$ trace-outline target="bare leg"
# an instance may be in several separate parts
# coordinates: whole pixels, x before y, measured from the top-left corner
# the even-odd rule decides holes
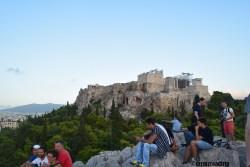
[[[191,148],[192,152],[191,150],[192,153],[192,157],[197,158],[197,148],[196,143],[197,142],[193,141],[191,143]]]
[[[184,158],[183,162],[185,163],[189,161],[191,154],[191,146],[189,146],[191,145],[187,146],[185,151]]]

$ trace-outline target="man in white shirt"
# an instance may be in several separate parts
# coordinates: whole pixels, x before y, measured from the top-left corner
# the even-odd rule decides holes
[[[234,136],[235,130],[234,119],[235,115],[233,109],[229,107],[227,103],[226,102],[222,102],[221,105],[223,109],[222,113],[223,117],[223,121],[224,131],[226,137],[229,142],[234,141]]]
[[[44,147],[40,147],[38,151],[38,158],[36,158],[36,159],[32,161],[33,162],[31,163],[37,167],[47,167],[49,166],[49,162],[45,152],[46,152],[45,148]]]

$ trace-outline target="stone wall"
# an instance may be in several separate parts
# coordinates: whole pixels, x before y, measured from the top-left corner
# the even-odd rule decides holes
[[[160,92],[164,90],[165,80],[163,75],[163,71],[154,70],[152,71],[138,75],[138,86],[142,91],[151,93],[156,92]]]

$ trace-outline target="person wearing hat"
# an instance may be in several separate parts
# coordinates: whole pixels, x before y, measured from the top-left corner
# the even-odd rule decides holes
[[[38,156],[38,150],[40,149],[40,145],[36,144],[32,146],[31,149],[31,154],[29,158],[28,157],[28,161],[27,161],[20,166],[22,167],[27,167],[31,166],[32,161],[34,161]]]
[[[31,149],[32,153],[32,154],[29,159],[28,161],[31,162],[37,158],[38,154],[38,150],[40,149],[40,145],[36,145],[38,144],[34,145],[33,145]]]
[[[46,154],[46,150],[45,147],[40,147],[38,150],[38,155],[36,159],[32,161],[32,165],[36,167],[47,167],[49,164],[48,158]]]
[[[250,167],[250,93],[246,100],[245,109],[246,114],[247,112],[247,120],[245,130],[246,150],[247,158],[246,156],[247,162],[247,167]]]

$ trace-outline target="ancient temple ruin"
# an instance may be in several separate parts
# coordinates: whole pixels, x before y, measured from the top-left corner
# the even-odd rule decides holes
[[[206,98],[207,100],[211,97],[208,91],[208,86],[203,85],[202,78],[192,78],[192,74],[188,73],[183,73],[180,75],[173,77],[170,76],[164,77],[163,71],[153,70],[148,72],[144,73],[138,75],[137,81],[134,81],[126,83],[116,83],[112,85],[104,86],[96,84],[94,85],[89,85],[86,89],[81,89],[77,98],[75,102],[78,107],[78,109],[80,112],[83,108],[96,101],[100,101],[104,107],[108,110],[111,108],[113,98],[117,106],[119,105],[120,113],[125,117],[135,117],[138,113],[144,109],[152,110],[152,109],[156,112],[162,112],[167,110],[170,108],[176,110],[177,112],[183,108],[188,111],[191,111],[193,100],[195,95]]]

